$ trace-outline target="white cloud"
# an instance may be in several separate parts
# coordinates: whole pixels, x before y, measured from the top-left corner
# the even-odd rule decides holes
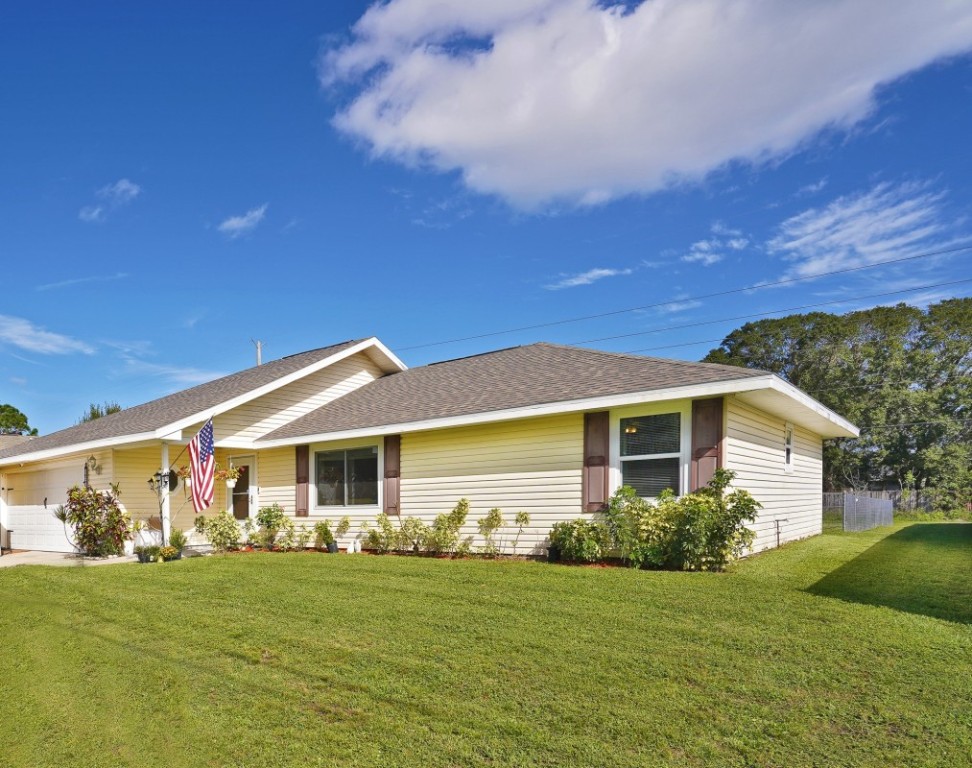
[[[4,343],[26,351],[43,354],[65,354],[78,353],[91,354],[95,351],[91,346],[79,340],[60,334],[48,331],[23,318],[0,315],[0,343]]]
[[[161,378],[173,384],[184,386],[191,386],[208,382],[226,375],[224,372],[210,371],[189,366],[181,366],[153,363],[123,354],[124,368],[123,373],[127,375]]]
[[[254,230],[264,219],[268,204],[265,203],[261,206],[254,208],[239,216],[231,216],[218,225],[218,230],[227,236],[231,239],[235,239]]]
[[[374,156],[461,174],[468,188],[529,208],[558,201],[591,206],[626,194],[646,193],[702,177],[732,161],[759,163],[791,153],[824,129],[850,129],[874,112],[876,87],[947,56],[972,48],[972,4],[945,0],[897,0],[892,11],[880,12],[874,4],[856,0],[786,3],[758,0],[652,0],[613,4],[591,0],[494,0],[486,4],[458,0],[391,0],[373,4],[354,26],[350,43],[324,51],[319,69],[323,86],[349,85],[354,91],[333,122],[340,131],[364,141]]]
[[[44,284],[36,286],[35,290],[44,291],[87,283],[94,282],[104,282],[120,280],[128,277],[128,273],[117,273],[113,275],[95,276],[69,279],[52,283]]]
[[[95,194],[103,203],[81,207],[78,215],[80,220],[90,223],[99,223],[105,221],[109,213],[132,202],[141,192],[140,186],[126,178],[122,178],[97,190]]]
[[[824,273],[917,254],[931,249],[948,247],[960,241],[951,236],[952,226],[941,209],[945,192],[931,190],[928,183],[912,182],[895,185],[884,182],[865,192],[839,197],[824,208],[812,208],[788,219],[779,226],[777,235],[767,242],[767,251],[794,263],[788,275],[810,277]]]
[[[723,260],[725,251],[742,251],[749,245],[749,241],[740,230],[728,228],[719,221],[711,226],[712,237],[694,243],[689,247],[689,252],[681,257],[681,261],[688,263],[698,263],[704,266],[710,266]]]
[[[630,269],[594,268],[585,272],[570,276],[565,275],[557,282],[544,286],[548,290],[560,290],[566,288],[582,286],[591,284],[599,280],[609,277],[629,275],[634,271]]]

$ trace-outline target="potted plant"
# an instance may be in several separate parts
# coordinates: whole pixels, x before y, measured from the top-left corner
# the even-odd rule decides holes
[[[176,550],[177,553],[173,559],[181,559],[183,550],[187,544],[187,537],[181,529],[174,529],[170,532],[169,541],[169,545]]]
[[[191,470],[187,466],[183,465],[176,470],[177,475],[182,481],[185,489],[191,489]]]
[[[331,529],[329,521],[325,519],[316,523],[313,530],[315,547],[318,551],[326,550],[330,553],[337,552],[337,546],[334,535]]]
[[[161,548],[154,545],[150,545],[148,546],[141,546],[135,547],[134,552],[138,559],[138,563],[148,563],[157,561],[160,556]]]

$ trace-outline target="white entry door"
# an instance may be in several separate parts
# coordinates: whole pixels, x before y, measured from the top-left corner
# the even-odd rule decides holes
[[[258,493],[256,463],[255,456],[251,455],[229,457],[229,462],[233,466],[242,470],[234,488],[227,490],[230,501],[230,508],[236,520],[242,520],[256,515],[258,500]]]

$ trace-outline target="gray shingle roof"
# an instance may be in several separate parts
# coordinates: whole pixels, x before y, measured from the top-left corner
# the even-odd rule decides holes
[[[414,368],[382,377],[264,436],[261,440],[275,440],[467,415],[527,406],[763,376],[767,372],[725,365],[689,362],[614,353],[542,343],[538,343]]]
[[[357,344],[359,340],[350,340],[338,344],[289,356],[218,379],[88,422],[33,439],[15,446],[0,450],[0,459],[82,443],[145,433],[190,416],[252,391]]]

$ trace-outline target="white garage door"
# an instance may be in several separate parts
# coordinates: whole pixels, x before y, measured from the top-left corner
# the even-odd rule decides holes
[[[67,489],[83,481],[83,466],[75,465],[39,471],[7,475],[7,481],[12,488],[8,491],[5,527],[10,533],[10,543],[14,549],[72,552],[74,548],[66,533],[64,524],[54,517],[54,509],[67,501]]]

